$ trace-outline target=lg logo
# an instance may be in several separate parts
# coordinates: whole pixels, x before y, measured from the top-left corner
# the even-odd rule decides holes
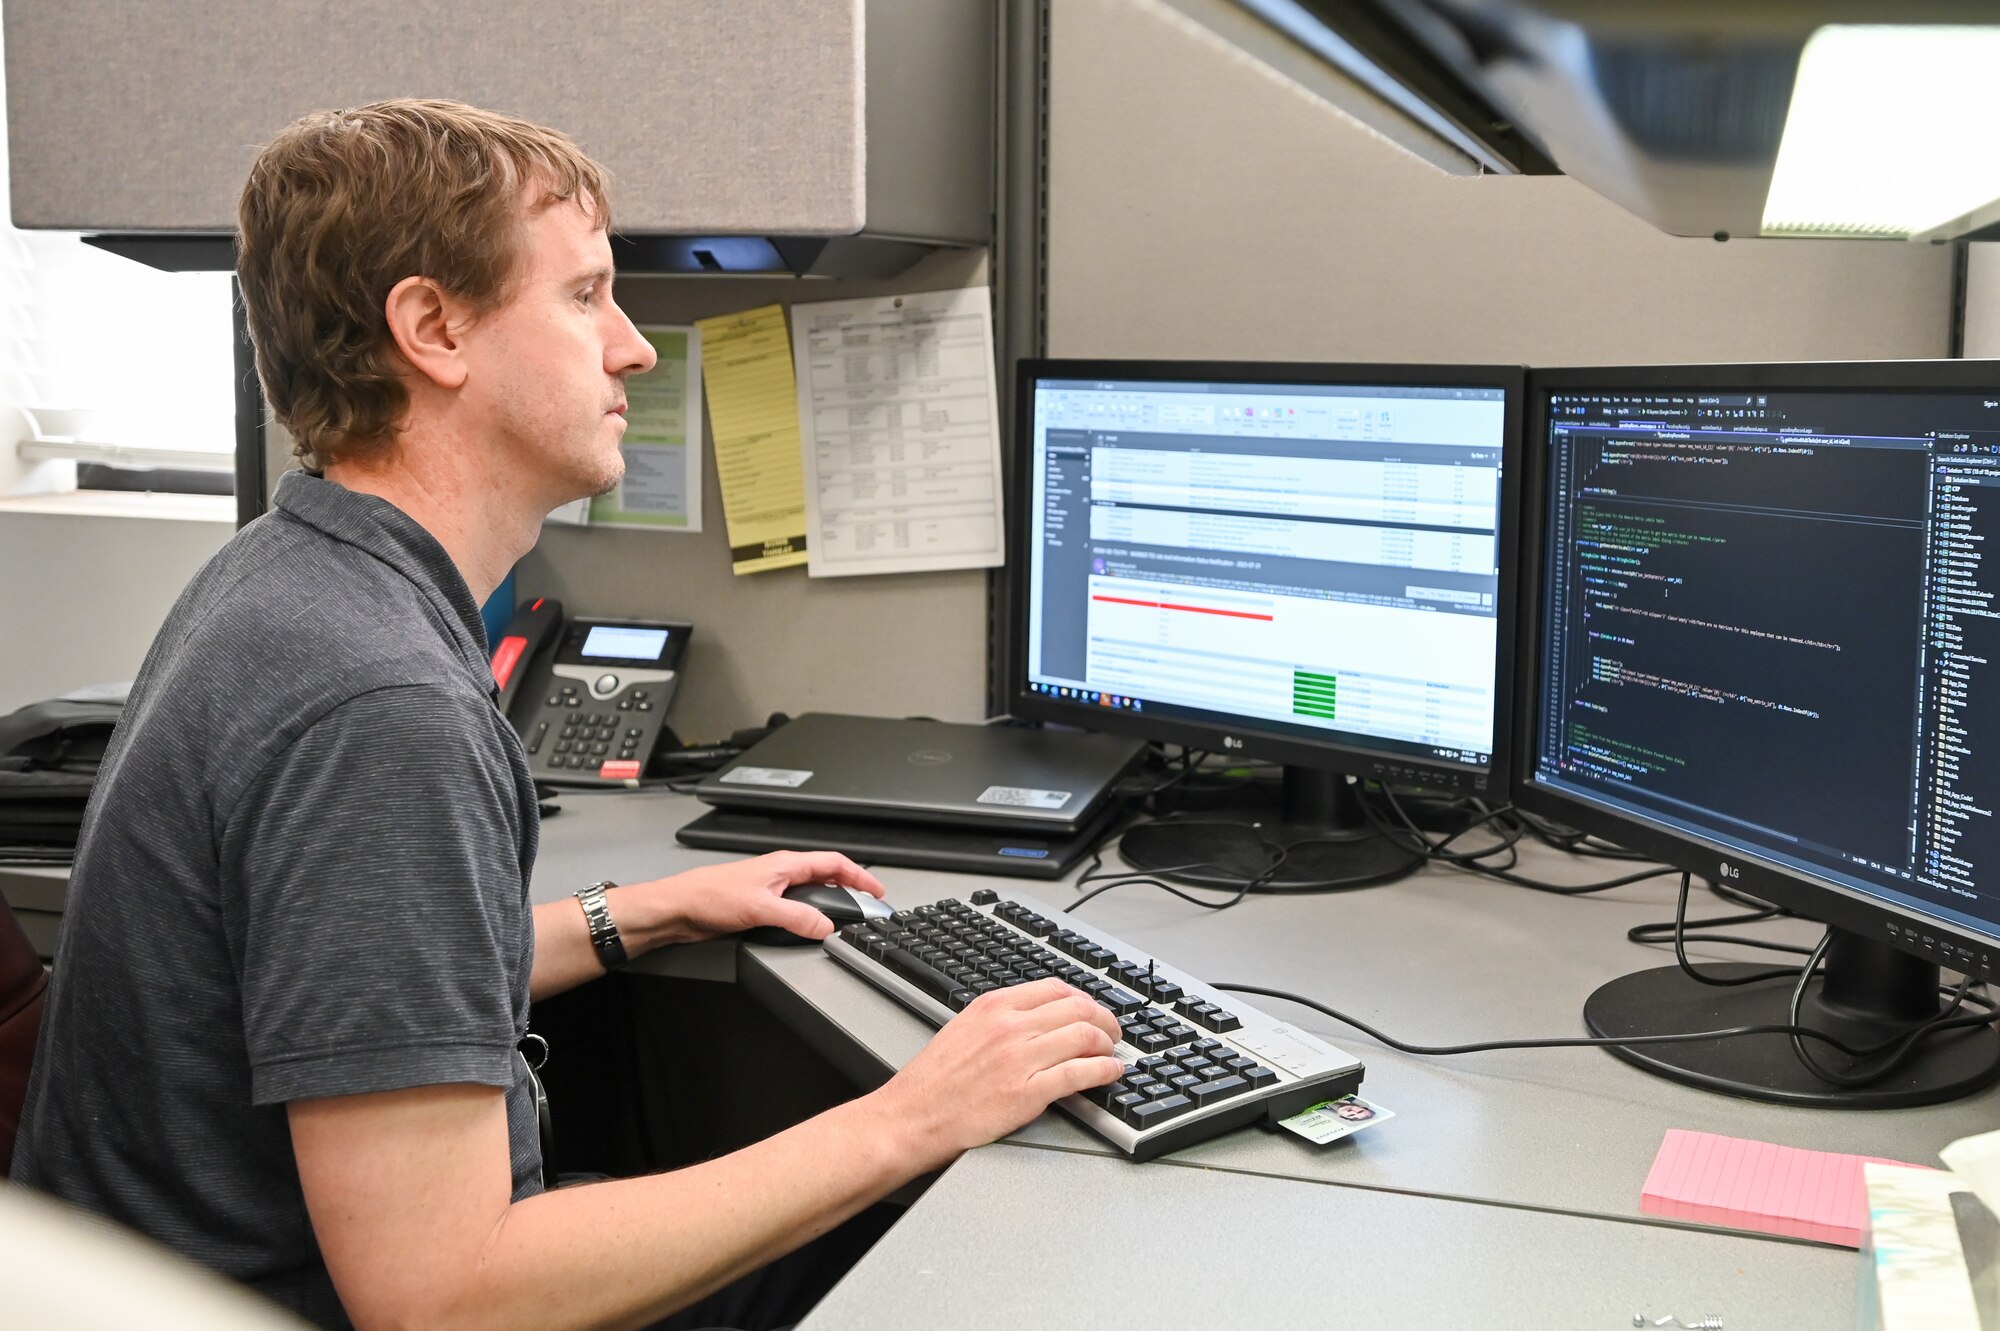
[[[1720,877],[1730,879],[1736,879],[1740,878],[1740,871],[1726,862],[1720,864]]]
[[[1240,749],[1244,748],[1243,741],[1237,738],[1226,735],[1223,739],[1223,746],[1227,749]]]

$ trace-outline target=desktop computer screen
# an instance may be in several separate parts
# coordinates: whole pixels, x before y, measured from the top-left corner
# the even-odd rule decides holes
[[[1226,846],[1227,832],[1209,817],[1199,844],[1177,843],[1149,859],[1194,880],[1229,885],[1264,872],[1280,852],[1285,864],[1269,881],[1333,882],[1408,870],[1408,853],[1362,834],[1345,777],[1361,777],[1467,795],[1498,796],[1504,784],[1512,610],[1513,509],[1521,372],[1515,368],[1143,362],[1026,361],[1021,365],[1017,413],[1015,713],[1288,765],[1284,828],[1264,823]],[[1130,834],[1126,858],[1150,858]]]
[[[1532,372],[1527,626],[1518,804],[1832,925],[1824,982],[1799,995],[1792,976],[1719,991],[1671,967],[1622,978],[1593,996],[1586,1017],[1598,1034],[1619,1035],[1802,1020],[1869,1048],[1937,1012],[1939,967],[1985,979],[2000,951],[2000,711],[1992,670],[2000,663],[2000,563],[1984,565],[2000,534],[2000,376],[1989,367],[1963,363],[1678,367]],[[1621,1056],[1682,1080],[1753,1097],[1796,1102],[1921,1103],[1989,1085],[2000,1065],[1991,1029],[1939,1032],[1929,1055],[1868,1086],[1834,1085],[1805,1065],[1786,1035],[1623,1050]],[[1868,1061],[1821,1049],[1815,1063],[1845,1067],[1841,1080],[1868,1082]]]

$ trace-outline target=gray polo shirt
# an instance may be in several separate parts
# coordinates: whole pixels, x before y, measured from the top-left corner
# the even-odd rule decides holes
[[[506,1088],[515,1198],[540,1188],[532,1097],[515,1047],[527,1024],[534,940],[527,886],[539,836],[534,791],[519,739],[495,708],[482,625],[466,584],[437,541],[391,504],[297,472],[278,486],[274,511],[243,529],[192,579],[152,646],[103,766],[83,831],[15,1163],[16,1178],[127,1225],[331,1328],[348,1325],[314,1241],[291,1149],[285,1102],[450,1082]]]

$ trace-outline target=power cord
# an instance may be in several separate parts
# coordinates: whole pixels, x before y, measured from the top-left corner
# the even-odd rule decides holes
[[[1507,1049],[1621,1047],[1700,1042],[1757,1035],[1786,1035],[1802,1064],[1816,1077],[1835,1086],[1860,1087],[1876,1084],[1901,1068],[1928,1037],[1943,1031],[1987,1025],[2000,1021],[2000,1006],[1979,992],[1968,974],[1956,986],[1939,988],[1952,1001],[1940,1012],[1875,1045],[1857,1048],[1800,1022],[1808,982],[1818,971],[1835,932],[1830,927],[1803,966],[1772,969],[1740,977],[1719,977],[1699,971],[1687,957],[1684,944],[1702,936],[1687,933],[1687,910],[1693,875],[1683,873],[1672,934],[1677,965],[1689,977],[1705,985],[1730,986],[1796,976],[1786,1023],[1767,1023],[1696,1032],[1624,1037],[1562,1037],[1534,1040],[1491,1041],[1451,1046],[1427,1046],[1404,1043],[1356,1018],[1314,1000],[1282,990],[1244,984],[1216,983],[1214,988],[1295,1002],[1324,1014],[1402,1052],[1427,1056],[1445,1056]],[[1874,1064],[1863,1071],[1841,1071],[1825,1067],[1806,1046],[1807,1039],[1822,1042],[1861,1064]],[[1695,922],[1700,925],[1770,919],[1787,913],[1761,902],[1751,914]],[[1982,1011],[1958,1017],[1969,1001]],[[1809,950],[1768,943],[1762,945],[1803,953]],[[1629,931],[1628,937],[1660,926],[1651,924]],[[1740,943],[1752,941],[1716,935],[1717,941]],[[1728,894],[1737,901],[1754,901],[1736,894]]]
[[[1903,1046],[1938,1031],[1984,1025],[2000,1020],[2000,1009],[1979,995],[1972,998],[1986,1006],[1985,1014],[1953,1018],[1948,1011],[1876,1046],[1854,1047],[1828,1034],[1793,1022],[1753,1024],[1699,1032],[1622,1037],[1563,1037],[1543,1039],[1489,1041],[1458,1045],[1419,1045],[1397,1040],[1358,1018],[1304,996],[1273,988],[1237,983],[1211,983],[1214,989],[1282,1000],[1306,1007],[1359,1031],[1391,1049],[1419,1056],[1448,1056],[1516,1049],[1629,1047],[1691,1043],[1759,1035],[1789,1035],[1796,1042],[1806,1039],[1817,1040],[1854,1059],[1867,1060],[1895,1050],[1897,1060],[1904,1056]],[[1891,1067],[1867,1075],[1870,1081],[1880,1079]]]
[[[1664,865],[1606,880],[1583,884],[1557,884],[1512,872],[1518,861],[1518,845],[1525,835],[1535,835],[1533,824],[1510,805],[1484,811],[1471,824],[1440,841],[1433,841],[1407,812],[1392,787],[1385,784],[1375,787],[1397,822],[1393,823],[1365,794],[1360,804],[1376,830],[1391,842],[1435,862],[1549,894],[1568,896],[1581,896],[1606,891],[1678,872]],[[1448,846],[1473,828],[1490,822],[1503,827],[1498,844],[1473,852],[1451,852]],[[1601,858],[1636,860],[1641,859],[1614,846],[1605,850],[1587,849],[1580,852]],[[1482,862],[1498,854],[1507,857],[1499,866]],[[1507,819],[1515,819],[1516,827],[1506,827]],[[1569,848],[1556,840],[1558,848]]]

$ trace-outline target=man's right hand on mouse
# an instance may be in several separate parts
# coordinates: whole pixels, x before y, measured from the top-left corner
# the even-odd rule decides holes
[[[982,994],[936,1033],[927,1047],[876,1093],[890,1122],[909,1134],[909,1147],[926,1170],[942,1167],[962,1152],[998,1139],[1031,1121],[1056,1099],[1115,1080],[1124,1066],[1113,1052],[1119,1029],[1110,1013],[1087,995],[1057,978],[1047,978]]]

